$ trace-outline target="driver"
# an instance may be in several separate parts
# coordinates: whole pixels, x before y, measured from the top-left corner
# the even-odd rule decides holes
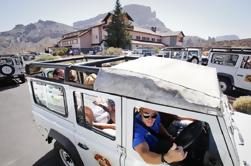
[[[139,154],[146,163],[153,164],[167,163],[168,164],[175,162],[181,161],[185,159],[187,155],[187,152],[184,152],[182,147],[178,146],[174,143],[173,143],[171,148],[166,150],[168,152],[166,153],[159,154],[154,150],[160,140],[152,133],[154,132],[148,132],[152,130],[155,132],[159,134],[170,136],[163,126],[162,125],[160,121],[160,115],[156,111],[146,108],[141,107],[140,109],[139,107],[139,114],[136,115],[135,118],[134,132],[133,145],[134,150]],[[136,122],[138,121],[142,121],[140,123]],[[146,129],[146,128],[150,128],[151,129]]]

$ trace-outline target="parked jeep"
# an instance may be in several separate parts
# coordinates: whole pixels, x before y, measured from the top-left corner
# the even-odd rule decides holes
[[[24,81],[25,83],[25,72],[23,60],[20,56],[12,55],[0,55],[0,80],[7,79],[12,79],[19,78],[23,84]]]
[[[212,48],[210,51],[208,61],[208,66],[216,68],[217,72],[218,80],[219,78],[220,86],[221,88],[224,93],[228,93],[232,91],[233,89],[237,89],[243,91],[250,94],[251,90],[251,49],[243,48]]]
[[[201,60],[202,53],[202,49],[197,47],[168,47],[161,49],[158,55],[156,56],[161,57],[169,58],[178,59],[198,64]]]
[[[171,142],[183,147],[187,154],[186,159],[174,165],[222,166],[243,166],[251,163],[249,148],[251,142],[242,136],[242,128],[238,128],[235,116],[239,114],[232,111],[226,96],[221,93],[215,69],[188,63],[173,59],[165,59],[157,57],[143,57],[136,59],[132,57],[115,57],[67,65],[64,60],[36,63],[32,63],[26,66],[29,87],[32,98],[32,112],[38,128],[49,144],[55,139],[55,147],[63,165],[112,166],[132,166],[149,165],[145,161],[133,147],[133,142],[138,124],[137,117],[149,116],[139,114],[142,108],[155,110],[157,114],[151,115],[153,119],[158,117],[163,126],[173,138]],[[52,68],[64,70],[63,79],[44,77],[31,68]],[[164,164],[160,153],[154,152],[154,156],[159,156],[154,163]],[[74,81],[70,75],[73,70],[76,74]],[[106,63],[112,64],[108,68]],[[73,62],[74,58],[67,60]],[[150,131],[146,133],[151,135]]]

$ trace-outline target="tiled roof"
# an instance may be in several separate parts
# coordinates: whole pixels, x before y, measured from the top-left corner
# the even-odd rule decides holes
[[[151,30],[139,27],[134,26],[133,32],[134,31],[141,32],[150,34],[155,35],[161,36],[161,33],[158,31],[154,32]]]
[[[141,44],[148,45],[161,46],[165,46],[165,45],[161,43],[151,42],[139,41],[135,40],[131,40],[131,43],[134,44]]]
[[[163,33],[159,31],[157,31],[155,32],[149,29],[147,29],[139,27],[134,26],[133,32],[134,31],[145,33],[147,33],[152,35],[165,36],[176,36],[180,35],[180,33],[184,36],[185,36],[182,31],[176,31]]]
[[[172,32],[162,33],[161,36],[176,36],[180,35],[180,33],[184,36],[185,36],[182,31],[174,31]]]

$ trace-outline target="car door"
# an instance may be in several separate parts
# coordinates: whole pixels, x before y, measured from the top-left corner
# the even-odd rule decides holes
[[[233,166],[232,160],[230,155],[220,127],[216,116],[212,115],[208,115],[203,113],[199,113],[192,111],[160,105],[145,102],[127,98],[123,98],[123,110],[126,110],[123,115],[123,126],[127,126],[125,132],[123,132],[123,146],[126,147],[126,154],[125,165],[128,166],[134,166],[157,165],[166,165],[164,164],[149,164],[144,161],[141,157],[133,148],[134,129],[136,112],[142,107],[157,111],[160,116],[161,122],[165,127],[170,134],[173,128],[166,128],[166,125],[170,125],[169,121],[173,118],[172,126],[176,126],[177,120],[184,119],[184,121],[180,124],[184,124],[179,128],[185,128],[185,122],[190,120],[195,121],[200,121],[207,126],[203,131],[210,134],[207,144],[202,144],[203,140],[206,140],[205,137],[199,141],[196,142],[197,147],[196,151],[190,152],[190,158],[193,154],[193,164],[191,162],[187,165],[215,165]],[[196,164],[196,162],[202,159],[204,158],[207,164]],[[206,155],[211,154],[212,158],[210,160]],[[178,129],[178,134],[180,131]],[[203,148],[207,148],[203,150]],[[198,154],[198,158],[196,157]]]
[[[117,96],[110,95],[93,91],[87,91],[82,89],[78,89],[73,92],[75,106],[76,112],[76,122],[75,143],[82,159],[85,165],[89,166],[108,165],[120,165],[121,151],[120,146],[121,148],[121,98]],[[108,100],[113,102],[115,110],[115,126],[116,130],[107,128],[108,129],[101,129],[100,127],[96,127],[98,119],[100,122],[101,120],[100,124],[107,123],[107,119],[102,116],[108,113],[106,112],[100,113],[104,106],[109,107],[105,104]],[[94,113],[95,111],[95,116],[98,111],[100,116],[95,117],[95,122],[94,121]],[[93,117],[89,116],[92,114],[89,112],[93,112]],[[102,107],[97,106],[102,104]],[[90,119],[93,119],[92,123]]]
[[[239,88],[245,89],[246,90],[250,90],[251,92],[251,57],[250,55],[247,55],[243,56],[243,57],[238,65],[238,67],[235,74],[236,80],[235,86]]]

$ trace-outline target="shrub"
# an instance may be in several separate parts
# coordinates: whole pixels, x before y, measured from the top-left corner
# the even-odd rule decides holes
[[[62,56],[67,54],[65,53],[67,53],[69,49],[68,48],[60,47],[58,48],[53,48],[53,55],[56,56]]]
[[[234,101],[233,106],[233,108],[237,111],[249,114],[251,114],[251,96],[243,96],[238,98]]]
[[[48,55],[40,55],[36,57],[35,60],[36,61],[42,61],[55,60],[60,58],[58,56]]]
[[[120,48],[109,47],[109,48],[103,51],[101,51],[103,52],[98,54],[105,55],[122,55],[123,53],[122,54],[122,49]]]

